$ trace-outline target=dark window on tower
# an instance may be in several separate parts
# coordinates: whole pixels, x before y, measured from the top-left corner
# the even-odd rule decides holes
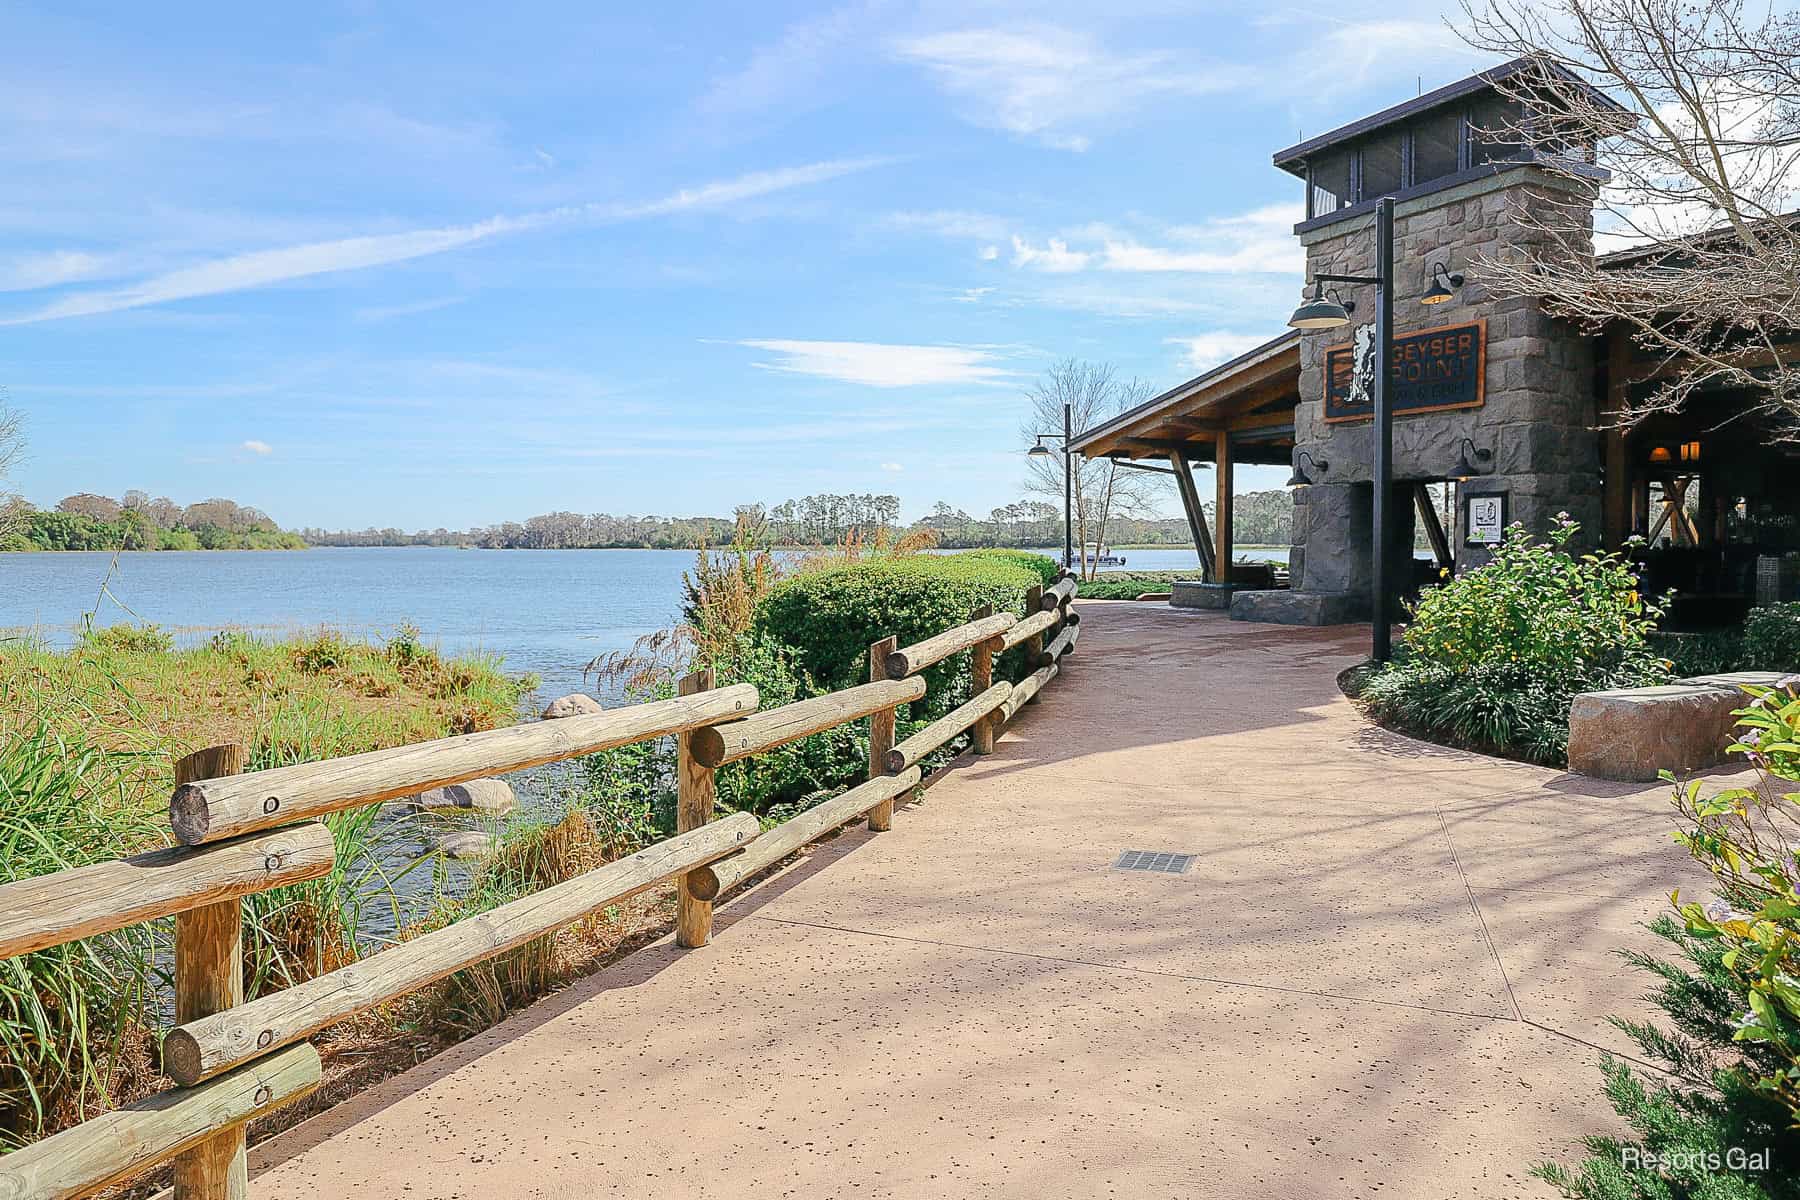
[[[1421,118],[1414,126],[1414,184],[1423,184],[1455,174],[1459,166],[1459,145],[1462,133],[1461,112],[1451,106]]]
[[[1521,161],[1525,159],[1525,124],[1522,110],[1516,102],[1499,96],[1488,96],[1477,100],[1471,114],[1471,162],[1475,165],[1490,163]]]
[[[1350,175],[1350,157],[1343,149],[1324,154],[1311,164],[1311,201],[1308,212],[1315,217],[1329,214],[1351,204]]]
[[[1362,149],[1362,185],[1359,200],[1371,200],[1400,191],[1402,183],[1402,139],[1400,129],[1390,129],[1364,143]]]

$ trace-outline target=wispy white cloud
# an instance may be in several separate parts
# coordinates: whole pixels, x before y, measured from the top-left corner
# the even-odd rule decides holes
[[[835,160],[749,174],[679,190],[649,202],[590,204],[509,216],[501,215],[471,224],[347,238],[239,254],[173,270],[115,289],[79,292],[58,299],[34,311],[0,320],[0,325],[15,325],[109,312],[260,287],[296,279],[362,269],[439,254],[500,237],[578,221],[621,222],[723,207],[793,188],[820,183],[872,167],[890,160],[867,157]]]
[[[1050,26],[1013,29],[966,29],[898,39],[891,47],[896,58],[923,67],[942,90],[959,102],[963,116],[972,123],[1030,139],[1055,148],[1081,152],[1090,146],[1093,129],[1162,96],[1207,94],[1230,88],[1242,72],[1226,65],[1199,66],[1195,57],[1162,52],[1116,52],[1103,47],[1087,34]]]
[[[1269,340],[1268,335],[1215,331],[1189,337],[1173,337],[1165,339],[1165,344],[1181,347],[1181,362],[1184,367],[1199,372],[1215,367],[1251,350]]]
[[[267,442],[256,439],[249,439],[242,442],[239,448],[243,451],[259,456],[267,456],[273,453],[273,447]]]
[[[945,346],[826,341],[746,339],[736,344],[772,352],[778,359],[754,364],[762,369],[827,378],[843,382],[883,388],[949,384],[993,385],[1008,382],[1016,375],[992,348],[975,346]]]
[[[846,7],[788,25],[774,42],[754,49],[744,67],[715,79],[695,105],[702,113],[713,116],[728,116],[764,110],[789,101],[812,86],[833,63],[843,57],[843,51],[883,3],[871,2]]]
[[[1012,261],[1015,266],[1032,268],[1053,273],[1071,273],[1086,269],[1095,259],[1094,253],[1070,249],[1066,240],[1053,237],[1048,238],[1042,246],[1034,246],[1017,234],[1011,238],[1013,253]]]
[[[406,303],[384,306],[370,306],[357,309],[353,314],[356,320],[368,323],[377,323],[397,318],[439,310],[462,303],[469,298],[465,295],[449,295]]]
[[[0,261],[0,291],[22,291],[53,287],[96,278],[115,270],[114,260],[84,251],[58,250],[24,255]]]
[[[890,213],[882,220],[885,228],[905,232],[921,232],[952,239],[972,239],[991,242],[1005,240],[1016,223],[1002,216],[978,211],[956,210],[934,210],[930,211],[906,211]]]
[[[894,473],[902,472],[904,468],[903,464],[898,462],[882,462],[879,467],[884,471]]]
[[[1290,231],[1299,217],[1298,206],[1274,205],[1235,216],[1161,230],[1158,242],[1146,242],[1137,235],[1105,224],[1094,224],[1036,242],[1017,234],[1012,236],[1013,266],[1052,273],[1073,273],[1092,269],[1127,273],[1268,274],[1298,273],[1304,269],[1304,251]]]

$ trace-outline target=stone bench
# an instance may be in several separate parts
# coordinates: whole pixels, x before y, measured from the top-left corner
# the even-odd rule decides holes
[[[1726,747],[1736,741],[1734,712],[1750,703],[1743,685],[1774,687],[1783,676],[1779,673],[1749,671],[1696,677],[1661,686],[1591,692],[1576,696],[1571,707],[1568,764],[1570,771],[1605,779],[1634,782],[1654,782],[1662,769],[1680,773],[1728,762]]]
[[[1175,607],[1220,610],[1229,609],[1236,585],[1205,582],[1200,580],[1176,580],[1171,585],[1169,603]]]

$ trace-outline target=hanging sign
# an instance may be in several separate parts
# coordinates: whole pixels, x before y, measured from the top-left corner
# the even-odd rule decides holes
[[[1485,349],[1485,318],[1464,324],[1427,329],[1395,336],[1390,365],[1390,404],[1395,415],[1479,407],[1484,403]],[[1332,423],[1372,418],[1375,353],[1373,324],[1359,325],[1350,344],[1325,351],[1325,420]]]

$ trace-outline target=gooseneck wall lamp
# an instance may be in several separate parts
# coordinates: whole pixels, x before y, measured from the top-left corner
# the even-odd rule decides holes
[[[1471,438],[1463,437],[1460,441],[1457,460],[1448,473],[1448,478],[1460,483],[1484,473],[1477,464],[1492,461],[1493,452],[1485,448],[1477,447]]]
[[[1288,322],[1291,327],[1308,331],[1336,329],[1348,324],[1353,306],[1326,294],[1324,283],[1376,287],[1374,326],[1377,368],[1371,383],[1374,427],[1372,473],[1372,659],[1384,662],[1391,658],[1391,625],[1394,597],[1389,593],[1388,512],[1392,498],[1392,400],[1389,364],[1393,362],[1394,198],[1386,195],[1377,202],[1375,213],[1375,273],[1367,276],[1320,273],[1312,276],[1310,296],[1305,297]],[[1462,285],[1464,279],[1441,262],[1432,264],[1432,282],[1421,302],[1435,304],[1452,299],[1453,289]],[[1311,482],[1296,460],[1295,482]]]
[[[1315,458],[1311,453],[1305,450],[1298,450],[1295,456],[1293,472],[1285,486],[1292,488],[1309,486],[1315,481],[1306,469],[1310,463],[1314,470],[1321,474],[1328,470],[1329,465],[1327,461]]]
[[[1432,280],[1428,289],[1421,298],[1420,303],[1434,305],[1447,302],[1454,298],[1454,289],[1461,288],[1465,281],[1462,273],[1449,272],[1444,262],[1432,263]]]

